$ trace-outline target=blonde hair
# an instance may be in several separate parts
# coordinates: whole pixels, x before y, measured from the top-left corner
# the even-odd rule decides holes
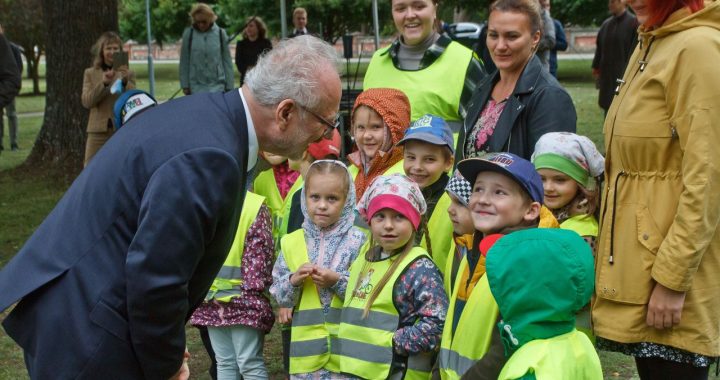
[[[202,3],[195,3],[191,9],[189,15],[192,21],[196,15],[201,14],[205,15],[210,17],[212,22],[214,22],[217,20],[217,16],[213,10],[208,4]]]
[[[104,48],[109,44],[116,43],[122,52],[123,46],[123,42],[119,35],[115,32],[111,31],[107,31],[102,34],[98,39],[93,46],[91,50],[93,57],[93,67],[97,68],[101,68],[104,63],[104,59],[103,52]]]
[[[299,8],[295,8],[293,12],[293,19],[297,14],[301,13],[307,16],[307,12],[305,8],[301,7],[297,7]]]
[[[323,160],[325,161],[313,163],[308,169],[306,174],[304,178],[305,184],[309,183],[310,178],[315,174],[332,174],[340,176],[342,179],[343,189],[343,193],[346,197],[349,190],[350,182],[350,178],[346,169],[342,166],[340,164],[334,163],[328,160]],[[313,157],[312,156],[308,154],[309,157]]]

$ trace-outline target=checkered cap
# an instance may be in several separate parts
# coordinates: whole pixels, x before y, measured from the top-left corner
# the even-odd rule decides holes
[[[467,207],[469,204],[469,199],[471,195],[472,191],[472,187],[470,183],[456,170],[454,174],[450,179],[446,187],[446,191],[454,196],[462,203]]]

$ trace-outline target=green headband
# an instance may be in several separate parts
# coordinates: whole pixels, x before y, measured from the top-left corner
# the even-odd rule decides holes
[[[582,167],[576,162],[558,154],[550,153],[545,153],[535,157],[533,163],[536,169],[543,169],[543,168],[556,170],[569,176],[585,188],[590,190],[595,188],[595,180],[590,175],[588,171]]]

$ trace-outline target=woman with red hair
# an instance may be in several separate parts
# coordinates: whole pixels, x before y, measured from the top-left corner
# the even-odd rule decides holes
[[[707,379],[709,366],[720,354],[720,206],[720,75],[716,72],[720,58],[720,0],[628,0],[640,23],[639,42],[618,85],[604,125],[606,152],[606,177],[596,264],[596,289],[592,307],[593,325],[599,348],[633,355],[641,379]]]

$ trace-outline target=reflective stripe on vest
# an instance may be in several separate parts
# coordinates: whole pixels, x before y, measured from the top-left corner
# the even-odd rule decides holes
[[[222,267],[213,282],[206,297],[206,300],[215,299],[222,302],[228,302],[235,297],[239,297],[242,293],[242,287],[243,279],[241,266],[242,262],[245,240],[248,230],[255,221],[261,207],[264,203],[265,199],[264,197],[248,191],[246,194],[241,213],[236,234],[228,255]]]
[[[394,88],[403,91],[409,98],[412,113],[411,119],[416,120],[425,114],[430,113],[441,117],[447,121],[461,121],[462,117],[458,114],[461,93],[464,87],[467,68],[473,56],[472,51],[458,43],[453,41],[447,47],[443,53],[428,67],[421,70],[409,71],[397,69],[393,63],[387,48],[376,51],[371,60],[363,81],[364,90],[372,88]]]
[[[339,363],[330,359],[330,343],[337,335],[342,305],[342,300],[334,294],[327,316],[323,312],[323,307],[319,296],[318,289],[309,277],[304,281],[299,303],[295,308],[292,321],[290,351],[290,374],[296,374],[314,372],[321,368],[336,372],[340,371]],[[303,230],[298,230],[284,236],[281,241],[281,251],[290,271],[295,272],[304,264],[310,262]]]
[[[468,267],[467,258],[463,258],[458,270],[454,288],[450,300],[447,317],[443,331],[439,361],[440,374],[442,379],[458,379],[485,355],[490,345],[492,332],[496,327],[496,322],[498,315],[498,307],[490,290],[487,276],[483,275],[478,281],[466,303],[457,325],[456,331],[452,331],[454,322],[455,310],[455,305],[457,301],[460,287],[467,285],[460,283],[463,273]]]
[[[581,332],[575,330],[549,339],[540,339],[529,342],[518,349],[507,361],[498,378],[500,380],[518,379],[529,372],[534,374],[537,380],[575,379],[592,380],[602,380],[603,376],[600,361],[596,351],[589,339]]]
[[[386,379],[389,374],[393,358],[393,337],[398,328],[400,317],[394,305],[392,294],[394,285],[400,276],[410,264],[421,257],[429,257],[423,248],[415,247],[403,258],[378,295],[369,310],[367,318],[363,318],[363,309],[374,288],[393,263],[397,256],[374,262],[369,262],[361,254],[351,267],[337,340],[331,346],[332,356],[340,363],[341,371],[366,379]],[[405,379],[428,379],[431,367],[430,355],[416,355],[408,357]]]
[[[450,253],[450,249],[453,243],[453,226],[447,211],[452,202],[450,197],[445,191],[438,201],[427,224],[432,252],[432,258],[441,273],[445,272],[447,258]],[[427,248],[426,238],[421,240],[421,247]]]
[[[286,212],[289,212],[292,196],[296,190],[302,187],[303,181],[301,176],[299,176],[283,200],[279,191],[272,168],[258,174],[253,183],[253,190],[255,193],[266,197],[266,204],[270,210],[273,220],[273,236],[276,246],[276,253],[279,247],[280,238],[285,234],[281,228],[283,224],[283,218]],[[287,221],[284,226],[287,227]]]

